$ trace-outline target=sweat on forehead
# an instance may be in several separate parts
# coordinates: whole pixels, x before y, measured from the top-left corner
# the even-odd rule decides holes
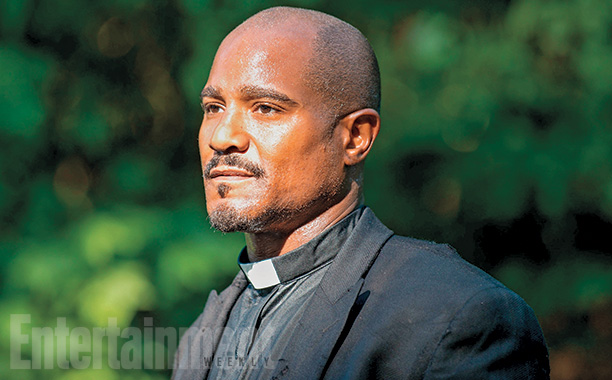
[[[311,53],[306,65],[302,79],[319,96],[333,118],[337,120],[351,112],[365,108],[380,110],[380,77],[378,65],[374,52],[367,40],[360,31],[342,20],[318,11],[287,7],[274,7],[257,13],[238,26],[227,39],[240,38],[245,33],[260,33],[264,39],[274,35],[289,39],[301,44],[309,43]]]

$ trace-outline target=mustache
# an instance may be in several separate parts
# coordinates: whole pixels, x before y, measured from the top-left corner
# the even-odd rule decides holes
[[[235,153],[227,154],[226,155],[215,152],[211,160],[207,163],[203,173],[205,178],[210,179],[210,172],[216,167],[222,164],[224,165],[246,170],[256,178],[261,178],[265,177],[265,172],[263,168],[257,164],[250,161],[240,155]]]

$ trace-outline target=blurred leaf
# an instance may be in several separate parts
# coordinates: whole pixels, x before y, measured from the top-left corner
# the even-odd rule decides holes
[[[106,213],[93,215],[81,225],[79,233],[84,257],[93,265],[97,266],[108,263],[115,255],[136,256],[144,253],[143,251],[153,234],[157,231],[156,226],[159,220],[153,212],[140,210],[136,212]]]
[[[496,277],[508,286],[523,296],[539,316],[545,317],[557,312],[575,310],[586,311],[604,301],[612,299],[612,266],[605,261],[599,262],[591,258],[577,257],[561,261],[544,270],[525,265],[518,262],[507,263],[496,271]]]
[[[211,289],[225,278],[236,273],[238,268],[237,261],[237,256],[243,244],[242,239],[229,239],[219,234],[209,234],[208,236],[197,239],[187,239],[168,246],[161,253],[159,264],[159,271],[161,290],[167,299],[178,300],[191,293],[204,293],[207,289]]]
[[[22,34],[25,28],[29,14],[32,8],[33,2],[28,0],[16,0],[14,1],[6,1],[0,3],[0,25],[2,25],[2,34],[19,38]]]
[[[45,113],[39,94],[42,83],[49,69],[49,63],[42,58],[26,54],[18,49],[7,45],[0,45],[0,71],[7,74],[0,77],[0,112],[3,116],[3,120],[0,124],[0,133],[10,136],[22,137],[32,139],[37,137],[40,132],[41,124],[44,119]]]
[[[149,309],[154,306],[155,290],[145,273],[144,268],[140,265],[133,263],[117,264],[114,268],[104,271],[91,279],[79,295],[79,312],[83,319],[94,326],[109,326],[109,318],[116,318],[119,327],[127,327],[137,311]]]

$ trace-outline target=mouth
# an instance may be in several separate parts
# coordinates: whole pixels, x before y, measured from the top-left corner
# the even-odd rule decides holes
[[[213,180],[233,181],[237,181],[249,179],[254,177],[254,174],[246,170],[238,168],[230,167],[218,167],[211,170],[208,177]]]

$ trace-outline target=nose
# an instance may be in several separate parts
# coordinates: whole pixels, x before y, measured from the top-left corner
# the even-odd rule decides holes
[[[217,125],[211,126],[204,125],[207,123],[206,119],[203,120],[202,127],[203,132],[207,128],[213,128],[210,132],[208,143],[209,147],[213,150],[220,153],[234,153],[245,152],[249,146],[249,137],[243,127],[243,121],[239,113],[226,110],[218,119]]]

